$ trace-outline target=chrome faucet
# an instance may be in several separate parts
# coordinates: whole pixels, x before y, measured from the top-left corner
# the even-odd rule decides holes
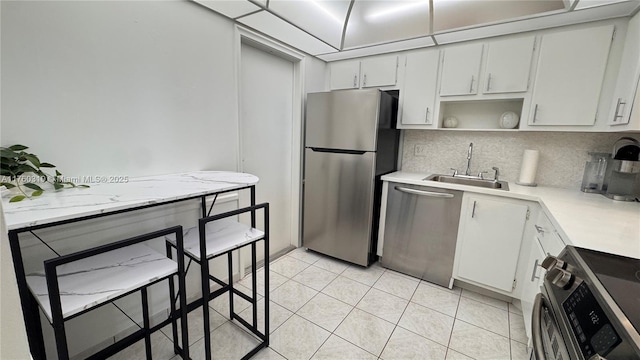
[[[470,167],[472,156],[473,147],[473,143],[470,143],[468,150],[467,161],[467,167],[465,173],[466,176],[470,176]]]

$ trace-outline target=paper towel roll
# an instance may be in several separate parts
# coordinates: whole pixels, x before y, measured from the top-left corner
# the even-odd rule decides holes
[[[528,149],[524,151],[520,175],[519,179],[517,183],[521,185],[536,186],[535,179],[537,168],[539,156],[539,150],[528,150]]]

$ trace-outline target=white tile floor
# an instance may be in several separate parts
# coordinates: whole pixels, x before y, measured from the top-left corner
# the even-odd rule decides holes
[[[271,263],[270,286],[270,317],[271,339],[270,348],[260,351],[253,359],[287,359],[292,360],[325,359],[379,359],[388,360],[403,359],[527,359],[526,336],[521,312],[508,303],[456,287],[451,290],[392,271],[375,264],[367,269],[332,259],[304,249],[297,249]],[[213,359],[238,359],[258,343],[257,339],[228,320],[228,297],[222,296],[211,302],[211,332]],[[190,350],[193,359],[203,359],[202,315],[198,310],[189,315]],[[169,327],[154,336],[154,359],[173,359]],[[144,358],[143,345],[137,344],[114,358],[121,359]],[[248,303],[238,297],[234,302],[235,310],[245,319],[250,321],[251,313]],[[240,281],[240,288],[249,291],[251,280],[250,276]],[[260,271],[258,277],[258,292],[264,295],[264,285]],[[264,306],[264,299],[259,305]]]

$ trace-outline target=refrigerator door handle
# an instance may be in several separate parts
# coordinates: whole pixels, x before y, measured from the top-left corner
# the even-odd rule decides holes
[[[358,155],[362,155],[366,153],[368,151],[354,150],[333,149],[327,148],[312,147],[308,148],[315,152],[332,153],[349,154]]]
[[[397,186],[396,185],[395,189],[401,192],[418,195],[425,196],[435,197],[448,198],[453,198],[454,194],[447,193],[443,193],[427,191],[413,189]]]

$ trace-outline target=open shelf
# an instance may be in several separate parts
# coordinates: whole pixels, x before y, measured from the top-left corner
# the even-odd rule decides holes
[[[512,129],[504,129],[500,127],[499,121],[500,117],[504,112],[511,111],[515,112],[520,119],[524,100],[523,98],[517,98],[515,99],[485,100],[465,101],[442,101],[440,105],[438,129],[451,130],[474,130],[472,129],[486,130],[514,131],[518,129],[519,123]],[[449,117],[457,117],[458,123],[455,128],[445,126],[444,121]]]

